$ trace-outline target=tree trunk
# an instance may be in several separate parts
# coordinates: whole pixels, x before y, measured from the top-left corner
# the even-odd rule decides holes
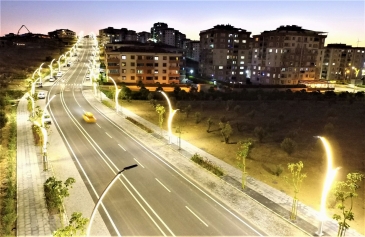
[[[292,220],[292,221],[296,220],[297,214],[298,199],[295,197],[294,196],[293,200],[291,212],[290,216],[290,220]]]

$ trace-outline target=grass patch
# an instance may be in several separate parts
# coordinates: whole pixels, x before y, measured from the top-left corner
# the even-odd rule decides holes
[[[148,133],[153,133],[153,130],[152,130],[139,122],[130,117],[126,117],[126,119],[130,121],[134,124],[142,129]]]

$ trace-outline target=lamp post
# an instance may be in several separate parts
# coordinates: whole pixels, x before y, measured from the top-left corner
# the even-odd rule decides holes
[[[115,95],[116,112],[118,113],[119,104],[118,103],[118,97],[120,90],[119,91],[115,81],[110,76],[109,79],[111,79],[114,84],[116,90]]]
[[[31,95],[33,96],[35,92],[35,85],[38,80],[40,80],[40,78],[36,79],[32,84],[31,89]]]
[[[34,109],[35,106],[34,99],[31,94],[30,96],[27,97],[30,98],[32,103],[32,112],[31,117],[34,117],[34,112],[35,114]]]
[[[332,168],[332,153],[331,148],[329,143],[326,138],[319,136],[315,137],[320,139],[324,146],[327,158],[327,171],[325,179],[324,186],[322,192],[321,204],[320,209],[320,221],[318,229],[319,230],[315,233],[319,236],[323,236],[323,225],[326,215],[326,200],[331,187],[333,181],[337,172],[340,168],[339,166],[335,169]]]
[[[106,189],[105,189],[95,205],[90,218],[89,223],[86,234],[86,236],[90,236],[90,232],[93,220],[96,213],[96,211],[101,203],[102,200],[108,191],[114,183],[119,177],[122,173],[123,171],[134,168],[138,166],[139,165],[135,164],[130,166],[125,167],[116,174],[115,176],[107,186]]]
[[[174,115],[177,111],[178,110],[173,110],[171,104],[171,103],[168,97],[165,92],[161,91],[159,91],[166,99],[168,103],[169,109],[168,127],[168,134],[169,140],[169,144],[171,144],[171,140],[172,134],[171,127],[172,119]]]
[[[58,61],[58,72],[60,72],[60,61],[62,57],[64,57],[63,53],[59,58]]]
[[[44,126],[44,114],[46,109],[52,100],[56,95],[53,95],[49,100],[45,106],[42,113],[41,120],[41,124],[43,128]]]
[[[43,145],[42,149],[43,157],[42,155],[43,166],[43,170],[46,171],[48,170],[48,166],[47,151],[47,141],[48,137],[46,129],[39,124],[39,123],[35,121],[34,124],[38,126],[41,130],[43,137]]]
[[[35,73],[40,69],[38,68],[33,72],[32,79],[33,81],[34,79],[34,77]]]
[[[357,69],[357,68],[353,66],[352,68],[355,72],[355,79],[356,79],[360,70],[361,69]]]
[[[53,59],[49,65],[50,71],[50,78],[54,77],[53,76],[53,66],[52,68],[53,61],[56,59]]]
[[[40,80],[41,84],[42,83],[41,72],[42,65],[45,63],[42,63],[39,68],[38,73]]]

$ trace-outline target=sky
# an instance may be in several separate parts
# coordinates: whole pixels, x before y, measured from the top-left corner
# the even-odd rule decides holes
[[[99,29],[110,27],[118,29],[125,28],[138,32],[143,31],[149,32],[154,23],[161,22],[167,23],[169,27],[178,30],[192,40],[199,40],[200,31],[207,30],[219,24],[229,24],[237,28],[241,28],[255,35],[265,31],[274,30],[283,25],[297,25],[309,30],[327,32],[325,44],[334,43],[341,43],[354,46],[365,47],[365,0],[346,1],[314,0],[301,1],[297,0],[285,1],[268,0],[264,1],[260,0],[254,1],[245,0],[227,1],[217,1],[199,0],[191,1],[183,0],[141,1],[137,0],[131,1],[124,0],[104,1],[100,0],[90,1],[82,0],[78,1],[70,0],[57,1],[53,0],[28,0],[24,1],[10,0],[0,0],[0,36],[10,33],[17,33],[21,26],[25,25],[32,33],[46,34],[57,29],[70,29],[78,34],[82,31],[86,34],[93,32],[98,34]],[[28,33],[24,27],[19,34]]]

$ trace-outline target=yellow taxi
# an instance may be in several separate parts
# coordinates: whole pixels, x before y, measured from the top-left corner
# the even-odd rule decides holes
[[[83,117],[84,120],[88,123],[94,123],[96,122],[96,118],[94,116],[91,112],[84,112]]]

